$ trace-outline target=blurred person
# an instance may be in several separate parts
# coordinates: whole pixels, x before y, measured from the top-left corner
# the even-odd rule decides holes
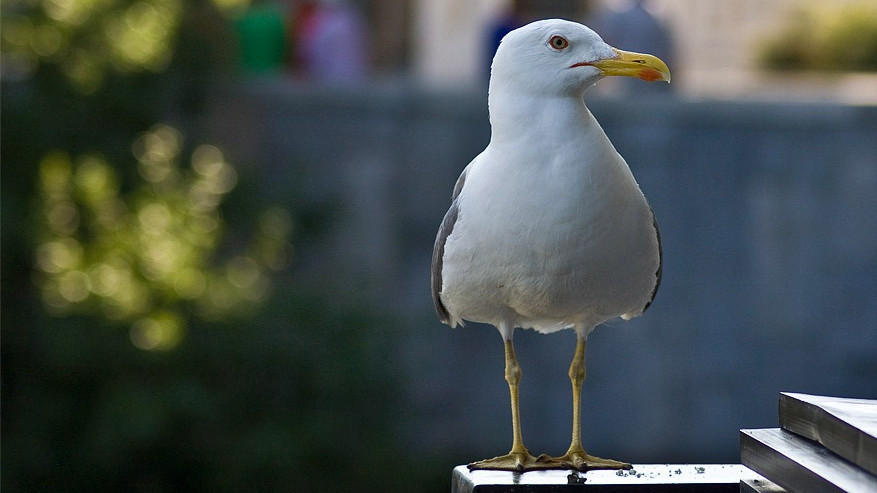
[[[620,46],[629,51],[651,53],[665,61],[672,67],[674,62],[671,34],[659,19],[648,10],[645,0],[630,0],[620,9],[609,9],[591,21],[590,25],[609,45]],[[653,94],[672,90],[672,84],[643,84],[633,80],[616,80],[612,79],[599,87],[608,93],[627,94]]]
[[[367,74],[367,58],[368,48],[366,23],[360,13],[343,0],[307,0],[299,3],[294,15],[292,26],[295,53],[294,62],[298,73],[307,80],[315,82],[345,83],[362,81]]]
[[[487,42],[485,48],[485,64],[488,77],[489,76],[491,64],[496,51],[503,37],[510,32],[526,24],[528,20],[522,0],[514,0],[501,11],[498,17],[491,21],[486,30]]]
[[[235,23],[239,47],[240,64],[245,73],[254,75],[275,74],[279,73],[283,68],[286,55],[286,29],[284,21],[284,8],[279,4],[270,0],[256,0]]]

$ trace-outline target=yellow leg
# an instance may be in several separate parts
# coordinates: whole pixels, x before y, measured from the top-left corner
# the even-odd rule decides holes
[[[516,357],[512,341],[510,337],[505,341],[505,378],[508,382],[510,394],[513,435],[513,442],[511,450],[508,454],[490,459],[474,462],[468,465],[470,470],[481,469],[521,471],[563,468],[542,455],[538,458],[531,455],[524,445],[522,437],[519,407],[519,384],[522,373]]]
[[[509,339],[505,341],[505,378],[509,386],[513,435],[513,443],[510,453],[515,454],[527,454],[528,452],[523,443],[521,427],[519,404],[519,385],[522,373],[516,357],[512,340]]]
[[[582,386],[586,376],[585,354],[586,350],[586,336],[577,333],[577,343],[574,356],[569,369],[569,376],[572,384],[573,404],[573,418],[571,444],[567,452],[564,456],[550,459],[550,461],[559,464],[563,467],[584,471],[592,469],[631,469],[630,464],[609,459],[604,459],[586,454],[581,444],[581,394]]]

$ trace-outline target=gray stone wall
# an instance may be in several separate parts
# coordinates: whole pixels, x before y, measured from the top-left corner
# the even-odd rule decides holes
[[[589,106],[630,165],[660,222],[665,256],[664,279],[656,300],[648,312],[632,322],[613,321],[596,330],[589,341],[588,374],[584,392],[584,444],[592,453],[637,462],[737,462],[739,428],[775,426],[779,391],[877,398],[877,108],[811,104],[693,101],[661,97],[590,101]],[[493,328],[473,324],[455,331],[439,324],[432,311],[429,289],[429,265],[434,236],[458,173],[486,144],[489,137],[485,91],[437,92],[390,84],[354,89],[301,88],[279,81],[262,81],[225,89],[215,96],[210,117],[211,141],[222,143],[239,167],[256,166],[267,197],[327,213],[329,229],[299,245],[295,280],[328,292],[352,292],[405,325],[400,346],[407,373],[403,391],[410,406],[401,410],[397,433],[423,454],[470,460],[506,452],[511,440],[501,340]],[[575,345],[572,332],[546,336],[518,330],[515,340],[523,372],[521,395],[525,443],[536,453],[562,454],[569,441],[570,393],[566,370]]]

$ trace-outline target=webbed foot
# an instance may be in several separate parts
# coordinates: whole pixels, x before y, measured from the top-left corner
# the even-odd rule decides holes
[[[522,472],[537,470],[564,469],[568,467],[556,461],[552,458],[544,454],[537,457],[533,456],[528,451],[522,452],[511,452],[505,455],[479,461],[468,464],[468,468],[471,470],[483,469],[488,470],[502,470]]]
[[[587,454],[584,450],[572,450],[567,452],[564,456],[547,458],[547,461],[560,465],[558,468],[566,468],[584,472],[589,470],[606,469],[616,470],[627,469],[631,469],[631,464],[610,459],[605,459]]]

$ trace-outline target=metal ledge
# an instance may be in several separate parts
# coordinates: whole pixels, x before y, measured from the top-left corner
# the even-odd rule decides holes
[[[520,492],[535,493],[558,492],[639,492],[662,493],[668,492],[693,493],[739,493],[741,480],[764,480],[758,474],[740,464],[636,464],[630,471],[596,470],[584,473],[559,470],[520,473],[503,471],[470,470],[465,466],[457,466],[453,471],[452,493],[515,493]]]

